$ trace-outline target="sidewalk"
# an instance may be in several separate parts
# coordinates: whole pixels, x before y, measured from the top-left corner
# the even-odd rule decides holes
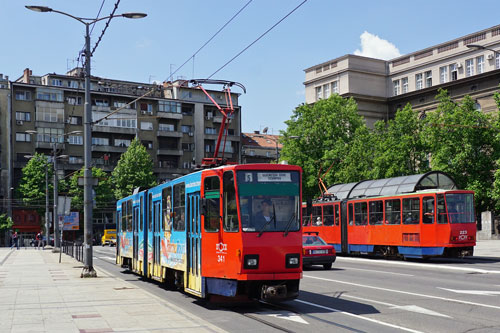
[[[474,257],[482,257],[499,258],[500,260],[500,240],[478,240],[474,249]]]
[[[117,277],[109,275],[97,267],[98,278],[81,279],[82,264],[67,255],[62,254],[62,262],[58,264],[59,254],[30,248],[17,250],[6,248],[0,248],[0,332],[67,332],[86,333],[121,332],[224,332],[222,330],[204,320],[182,310],[172,304]]]

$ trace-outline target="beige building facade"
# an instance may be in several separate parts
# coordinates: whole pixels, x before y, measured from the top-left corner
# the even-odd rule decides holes
[[[359,112],[365,119],[368,126],[372,127],[375,121],[391,119],[397,110],[410,102],[414,109],[421,111],[434,110],[437,104],[435,98],[439,88],[447,89],[452,98],[459,99],[468,94],[476,101],[476,106],[486,112],[497,110],[492,95],[498,89],[500,74],[500,25],[499,25],[387,61],[353,55],[346,55],[305,69],[305,95],[306,103],[312,103],[336,93],[344,97],[352,97],[357,101]]]

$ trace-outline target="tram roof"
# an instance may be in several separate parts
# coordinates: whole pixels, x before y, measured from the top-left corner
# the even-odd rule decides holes
[[[437,189],[450,190],[457,189],[456,183],[450,176],[443,172],[439,171],[433,171],[423,174],[414,175],[374,180],[367,180],[344,184],[337,184],[332,186],[328,189],[328,193],[336,196],[340,200],[364,197],[385,196],[409,193],[425,190]]]

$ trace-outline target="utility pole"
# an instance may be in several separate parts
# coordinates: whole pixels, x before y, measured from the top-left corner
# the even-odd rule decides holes
[[[53,214],[54,236],[54,248],[53,252],[60,251],[60,244],[59,240],[57,236],[59,232],[58,217],[57,211],[58,191],[57,167],[57,140],[59,140],[59,136],[53,144],[53,173],[54,171],[53,180],[54,184],[53,199],[54,200],[53,205]]]

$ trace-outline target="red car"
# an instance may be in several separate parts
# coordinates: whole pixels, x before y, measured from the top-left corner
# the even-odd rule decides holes
[[[328,244],[315,233],[309,233],[303,235],[303,266],[308,267],[312,265],[323,265],[324,269],[327,270],[331,269],[333,263],[336,259],[336,252],[334,246]]]

